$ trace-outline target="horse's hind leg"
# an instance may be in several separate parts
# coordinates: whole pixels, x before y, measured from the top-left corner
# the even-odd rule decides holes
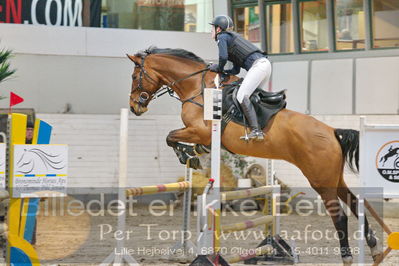
[[[322,199],[330,217],[332,218],[333,222],[338,234],[339,238],[341,255],[344,265],[351,265],[353,260],[353,259],[349,245],[348,236],[348,218],[340,204],[337,193],[337,188],[331,187],[333,188],[314,188],[320,195]]]
[[[341,200],[348,206],[349,206],[352,212],[355,216],[357,219],[358,217],[358,210],[357,208],[358,204],[358,200],[357,198],[347,186],[343,180],[342,178],[338,190],[338,195]],[[365,227],[364,229],[366,241],[371,251],[371,255],[372,255],[374,261],[376,261],[382,254],[382,252],[378,250],[377,241],[373,231],[370,227],[367,218],[365,214]]]

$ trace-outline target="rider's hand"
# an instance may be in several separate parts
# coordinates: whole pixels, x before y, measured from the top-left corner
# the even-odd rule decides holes
[[[219,65],[217,64],[213,64],[209,66],[209,69],[210,71],[218,73],[221,72],[219,68]]]
[[[227,76],[228,77],[232,75],[234,75],[231,71],[227,70],[228,71],[224,71],[223,74],[222,72],[223,76]]]
[[[226,72],[224,72],[221,74],[221,78],[222,82],[227,82],[230,78],[230,74]]]

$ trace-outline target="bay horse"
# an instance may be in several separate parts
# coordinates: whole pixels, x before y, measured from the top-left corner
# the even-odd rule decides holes
[[[347,265],[351,264],[353,259],[348,240],[348,218],[340,204],[339,199],[349,206],[354,215],[358,218],[357,207],[357,198],[347,186],[343,177],[345,160],[354,171],[353,159],[358,169],[359,131],[344,129],[335,129],[321,122],[310,116],[286,109],[283,109],[272,118],[264,130],[265,138],[262,142],[243,141],[239,139],[245,133],[245,127],[232,122],[228,123],[221,138],[222,144],[229,151],[238,154],[263,158],[284,160],[293,164],[300,169],[311,185],[321,197],[338,233],[342,260]],[[130,97],[130,109],[137,116],[141,115],[147,111],[149,102],[158,96],[165,89],[182,102],[182,108],[181,117],[185,127],[170,132],[167,137],[167,144],[173,148],[182,160],[185,152],[190,154],[202,152],[207,149],[200,147],[209,146],[211,142],[211,121],[203,121],[203,98],[202,91],[204,87],[214,87],[214,80],[216,73],[208,72],[206,63],[196,55],[183,49],[161,49],[152,46],[146,50],[127,56],[135,65],[132,75],[132,83]],[[377,241],[365,218],[365,238],[375,261],[381,253],[377,249]],[[180,145],[179,142],[193,143],[198,145],[194,151]],[[238,77],[230,77],[228,82],[235,81]]]

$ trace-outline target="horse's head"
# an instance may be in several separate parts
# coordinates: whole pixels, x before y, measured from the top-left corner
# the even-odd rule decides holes
[[[136,54],[135,56],[127,55],[130,60],[134,62],[135,66],[134,70],[132,74],[132,84],[130,96],[130,108],[133,113],[139,116],[144,113],[148,110],[147,106],[151,100],[155,95],[162,85],[159,78],[151,68],[145,65],[145,61],[147,54]]]
[[[181,49],[159,48],[151,47],[143,51],[139,52],[134,55],[128,55],[129,59],[134,62],[135,66],[132,76],[132,84],[130,96],[130,109],[135,115],[140,115],[147,111],[149,102],[153,99],[168,92],[171,96],[180,100],[189,98],[201,92],[201,84],[204,83],[204,74],[198,75],[204,73],[208,70],[205,61],[191,52]]]

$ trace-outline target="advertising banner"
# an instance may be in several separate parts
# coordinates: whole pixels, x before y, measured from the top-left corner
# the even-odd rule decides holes
[[[62,26],[83,26],[82,20],[84,4],[82,0],[0,0],[0,23],[30,24],[37,25]],[[97,27],[100,26],[101,0],[91,0],[88,9],[90,9],[90,25],[84,25],[87,26],[93,26]],[[92,20],[96,17],[95,21]]]
[[[14,145],[14,153],[13,182],[12,186],[13,190],[13,196],[17,198],[34,197],[41,197],[46,194],[52,197],[55,195],[60,196],[66,195],[67,185],[68,157],[68,145],[22,145]]]
[[[398,194],[399,188],[399,125],[392,125],[388,126],[380,125],[365,125],[362,131],[360,146],[361,155],[360,156],[360,174],[363,187],[368,188],[383,188],[384,197],[394,197]]]

